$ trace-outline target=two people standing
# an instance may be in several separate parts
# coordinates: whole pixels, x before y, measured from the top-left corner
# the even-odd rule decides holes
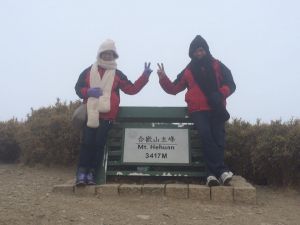
[[[170,94],[174,95],[186,89],[185,100],[187,104],[191,119],[198,131],[202,146],[204,158],[209,174],[207,178],[207,186],[213,186],[220,185],[220,182],[225,185],[229,183],[233,175],[224,163],[225,123],[229,118],[229,114],[226,109],[226,99],[234,92],[236,87],[230,71],[226,66],[211,55],[207,42],[198,34],[190,45],[189,50],[190,62],[186,67],[177,77],[172,83],[165,72],[163,64],[158,64],[158,70],[159,82],[164,91]],[[104,148],[106,141],[108,132],[117,115],[120,101],[119,91],[120,89],[127,94],[137,94],[146,84],[152,71],[150,68],[150,63],[145,63],[144,71],[135,83],[131,83],[123,73],[117,69],[115,61],[118,57],[116,49],[113,41],[108,40],[100,46],[97,56],[97,60],[93,65],[82,72],[76,84],[75,89],[78,96],[87,102],[88,116],[87,124],[84,128],[76,179],[76,185],[95,184],[95,171],[104,154]]]

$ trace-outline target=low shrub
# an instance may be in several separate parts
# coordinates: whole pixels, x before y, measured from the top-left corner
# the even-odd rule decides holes
[[[50,106],[46,108],[41,108],[37,110],[32,110],[25,123],[24,128],[20,134],[18,139],[22,150],[22,161],[31,164],[37,163],[50,164],[63,164],[68,165],[74,163],[78,155],[80,139],[80,131],[74,128],[71,123],[71,116],[76,107],[80,104],[77,102],[72,102],[68,105],[65,103],[61,103],[59,99],[58,99],[54,106]]]
[[[225,160],[231,170],[236,174],[240,175],[257,184],[291,185],[295,185],[299,184],[300,178],[300,120],[292,120],[284,123],[281,121],[273,121],[269,124],[265,124],[258,121],[254,125],[239,119],[235,119],[231,122],[226,124],[226,137]],[[32,109],[25,122],[19,122],[15,119],[5,122],[0,122],[0,161],[7,162],[14,162],[19,161],[29,164],[41,163],[47,165],[53,164],[68,165],[74,165],[78,157],[80,142],[80,131],[72,126],[71,121],[71,116],[80,103],[79,101],[67,103],[63,103],[57,98],[57,102],[52,106],[40,108],[36,110]]]
[[[269,124],[262,124],[258,121],[255,126],[240,120],[234,120],[232,123],[227,125],[227,144],[225,157],[231,169],[237,174],[241,175],[258,184],[290,185],[294,185],[299,182],[300,174],[300,120],[294,120],[284,123],[281,121],[273,121]]]
[[[12,163],[16,162],[19,158],[20,154],[20,148],[17,140],[16,137],[20,123],[15,119],[13,119],[6,122],[0,122],[0,161],[3,162],[8,163]]]

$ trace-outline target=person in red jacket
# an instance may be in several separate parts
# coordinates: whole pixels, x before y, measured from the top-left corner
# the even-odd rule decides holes
[[[158,70],[159,82],[164,91],[170,94],[174,95],[186,89],[185,99],[192,120],[199,133],[203,151],[204,159],[208,170],[207,183],[208,186],[215,186],[220,185],[220,181],[223,185],[227,185],[232,178],[233,174],[224,163],[225,126],[225,122],[231,117],[226,109],[226,99],[235,91],[236,87],[230,70],[221,62],[213,57],[209,51],[209,47],[205,39],[198,34],[190,44],[189,50],[190,62],[186,67],[177,77],[172,83],[165,72],[163,64],[158,64]]]
[[[76,177],[76,185],[90,185],[95,184],[95,172],[104,155],[104,147],[106,143],[108,132],[112,126],[112,124],[116,117],[119,109],[120,99],[119,91],[122,90],[125,94],[133,95],[139,92],[146,84],[152,71],[150,68],[150,63],[145,63],[145,67],[141,76],[133,83],[119,70],[117,68],[116,59],[119,58],[114,41],[108,39],[102,43],[97,53],[96,62],[81,73],[75,86],[75,90],[78,96],[83,99],[84,103],[87,103],[87,121],[86,125],[83,129],[83,136],[80,148],[79,162],[78,163]]]

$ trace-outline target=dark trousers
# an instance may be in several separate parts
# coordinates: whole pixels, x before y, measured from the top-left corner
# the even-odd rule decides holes
[[[225,122],[221,121],[217,118],[209,111],[199,111],[191,114],[191,117],[198,132],[199,133],[202,146],[202,151],[209,175],[213,175],[218,177],[224,172],[229,170],[224,163],[224,156],[225,134]]]
[[[82,140],[80,148],[80,154],[79,159],[78,168],[83,168],[89,170],[96,170],[102,161],[104,153],[104,149],[107,139],[108,133],[112,125],[112,122],[108,120],[100,120],[100,126],[97,128],[90,128],[86,126],[84,127]]]

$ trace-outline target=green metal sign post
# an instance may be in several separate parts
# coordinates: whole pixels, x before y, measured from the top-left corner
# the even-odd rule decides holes
[[[103,160],[97,173],[97,184],[105,184],[107,176],[166,176],[197,177],[202,178],[206,176],[206,172],[203,161],[198,134],[189,118],[186,107],[120,107],[120,109],[117,120],[109,134]]]

